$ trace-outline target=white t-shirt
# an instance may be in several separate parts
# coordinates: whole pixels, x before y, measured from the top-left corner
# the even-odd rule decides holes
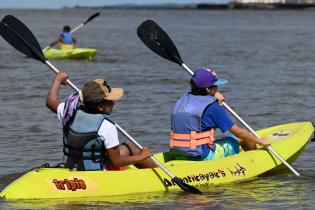
[[[112,148],[118,145],[119,145],[118,133],[115,125],[108,121],[109,120],[104,120],[101,125],[98,131],[98,133],[99,137],[103,140],[105,148],[108,149]],[[60,122],[64,114],[65,103],[60,103],[58,106],[57,111],[57,115],[59,122]]]

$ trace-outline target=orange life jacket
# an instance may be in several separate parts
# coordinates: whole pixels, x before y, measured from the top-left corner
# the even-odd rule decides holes
[[[175,133],[172,129],[170,132],[170,148],[173,148],[174,146],[179,147],[187,147],[192,149],[196,149],[197,146],[207,144],[212,148],[212,146],[210,146],[214,144],[215,139],[214,137],[215,129],[211,129],[208,131],[198,133],[195,131],[193,131],[189,134],[183,134]]]

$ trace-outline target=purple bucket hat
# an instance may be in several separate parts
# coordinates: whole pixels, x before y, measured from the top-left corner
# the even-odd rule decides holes
[[[200,68],[195,71],[192,77],[192,80],[196,86],[196,87],[201,88],[207,88],[216,85],[222,85],[227,83],[229,81],[222,79],[218,79],[218,78],[214,70],[202,68]]]

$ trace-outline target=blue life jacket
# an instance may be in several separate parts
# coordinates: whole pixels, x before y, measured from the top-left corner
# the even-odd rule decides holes
[[[65,165],[69,168],[75,168],[78,170],[101,170],[105,169],[109,162],[103,140],[102,141],[98,135],[98,131],[103,121],[106,120],[114,124],[111,120],[109,116],[104,114],[89,114],[78,108],[75,114],[73,120],[69,120],[66,126],[64,126],[63,131],[64,154],[67,159]]]
[[[189,93],[186,93],[179,99],[175,105],[172,113],[171,122],[171,129],[174,133],[179,134],[190,134],[194,131],[198,133],[209,131],[209,128],[202,128],[202,116],[206,108],[210,105],[218,100],[217,98],[210,96],[199,96],[193,95]],[[171,153],[175,155],[179,155],[197,158],[203,158],[208,154],[203,154],[202,145],[199,145],[195,148],[178,146],[174,146],[170,148]]]
[[[61,35],[63,35],[64,39],[63,40],[63,44],[70,44],[68,45],[73,44],[72,38],[72,34],[68,32],[62,32]]]

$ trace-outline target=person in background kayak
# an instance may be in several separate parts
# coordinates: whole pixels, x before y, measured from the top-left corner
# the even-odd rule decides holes
[[[59,39],[54,40],[49,46],[49,48],[57,44],[59,44],[60,49],[73,49],[73,45],[77,42],[76,38],[72,36],[71,32],[70,34],[71,28],[67,25],[63,27],[63,31],[58,38]]]
[[[224,101],[224,96],[218,90],[218,86],[227,83],[227,81],[219,79],[213,70],[200,68],[195,71],[190,82],[191,88],[191,92],[185,93],[176,103],[173,109],[171,119],[170,144],[170,151],[175,159],[208,160],[218,159],[239,153],[239,145],[244,151],[256,149],[256,143],[265,146],[270,144],[269,139],[265,138],[259,139],[252,135],[246,130],[241,128],[234,123],[220,104]],[[234,135],[220,139],[215,140],[215,131],[218,127],[224,134],[228,131]],[[237,136],[237,139],[232,136]]]
[[[57,114],[60,124],[63,129],[64,154],[66,159],[65,164],[67,168],[75,168],[78,170],[117,170],[121,167],[133,164],[139,168],[152,168],[156,166],[149,158],[152,154],[150,150],[146,147],[141,150],[136,147],[133,143],[129,140],[119,145],[118,133],[114,122],[110,117],[115,101],[122,97],[124,92],[122,88],[111,88],[105,80],[99,79],[87,82],[79,93],[74,93],[70,95],[64,103],[61,103],[58,98],[61,85],[66,85],[68,76],[63,72],[59,72],[56,76],[52,84],[46,99],[46,106]],[[79,103],[79,97],[83,103]]]

